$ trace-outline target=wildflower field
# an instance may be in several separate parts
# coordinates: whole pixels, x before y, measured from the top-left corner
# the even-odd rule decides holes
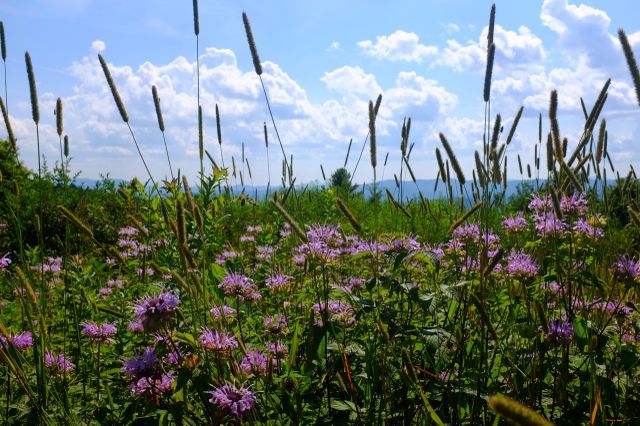
[[[640,259],[640,186],[634,171],[617,171],[607,152],[606,120],[600,116],[611,81],[607,81],[588,112],[580,140],[563,140],[557,117],[557,92],[551,91],[548,117],[549,135],[538,134],[527,180],[506,179],[508,148],[523,110],[518,111],[510,130],[503,132],[500,115],[486,118],[484,150],[476,153],[476,169],[463,171],[444,133],[435,154],[439,167],[437,183],[447,190],[441,199],[402,199],[402,187],[416,183],[410,163],[410,118],[400,134],[403,169],[395,191],[380,191],[375,181],[362,190],[352,185],[348,171],[338,169],[323,187],[299,187],[283,147],[283,181],[258,200],[229,183],[236,168],[220,166],[200,141],[200,175],[194,183],[177,173],[161,182],[150,176],[118,186],[107,178],[91,190],[77,186],[70,172],[69,147],[62,130],[62,103],[57,108],[60,161],[53,170],[27,171],[20,161],[5,103],[0,99],[8,140],[0,142],[0,423],[5,424],[508,424],[640,424]],[[383,97],[369,103],[368,147],[374,175],[379,166],[376,151],[376,114]],[[133,144],[138,143],[104,57],[99,58],[102,71]],[[489,113],[494,46],[491,38],[496,8],[491,9],[484,98]],[[619,33],[640,103],[640,75],[624,31]],[[34,125],[40,123],[35,78],[28,52],[24,58],[29,76]],[[247,15],[242,15],[257,78],[263,73]],[[152,89],[160,131],[165,131],[156,87]],[[505,197],[506,185],[520,185],[516,196]],[[199,32],[197,4],[194,0],[194,31]],[[5,33],[1,24],[2,56],[6,60]]]

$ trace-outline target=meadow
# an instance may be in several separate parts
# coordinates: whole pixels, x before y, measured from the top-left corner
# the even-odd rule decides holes
[[[464,173],[445,134],[440,134],[437,184],[446,189],[444,198],[404,198],[403,189],[417,182],[411,166],[411,119],[405,120],[399,140],[403,161],[393,191],[378,189],[375,178],[386,166],[376,153],[376,115],[383,98],[370,101],[365,160],[374,169],[374,181],[363,188],[354,185],[345,167],[324,175],[324,186],[297,186],[292,163],[279,139],[268,141],[265,123],[265,150],[275,142],[283,163],[281,180],[260,200],[232,186],[247,159],[235,159],[224,168],[203,146],[201,105],[199,109],[200,177],[193,183],[179,173],[159,182],[152,174],[118,185],[106,178],[90,189],[79,186],[70,170],[72,147],[64,134],[62,102],[55,108],[61,156],[51,171],[44,162],[33,172],[21,164],[6,105],[0,100],[8,140],[0,142],[0,417],[2,424],[454,424],[640,424],[640,320],[638,284],[640,280],[640,185],[634,170],[618,171],[607,153],[607,122],[601,115],[611,80],[607,80],[589,112],[584,106],[584,127],[579,141],[563,139],[557,116],[557,91],[550,92],[548,116],[540,119],[536,148],[525,168],[519,155],[520,185],[515,196],[505,197],[506,187],[519,182],[507,175],[507,154],[523,110],[518,111],[510,129],[503,129],[501,115],[491,116],[491,76],[496,47],[492,41],[495,7],[490,12],[484,92],[485,142],[472,173]],[[98,59],[126,130],[139,147],[127,113],[103,56]],[[624,31],[619,34],[640,105],[640,74]],[[39,125],[38,99],[31,57],[25,54],[34,125]],[[242,15],[257,78],[261,80],[262,68],[247,15]],[[159,95],[152,91],[160,132],[165,132]],[[194,35],[199,35],[198,3],[194,0]],[[6,58],[5,30],[0,22],[3,62]],[[344,162],[360,148],[354,142]],[[542,122],[549,123],[550,133],[542,134]],[[217,140],[222,144],[219,114]],[[277,115],[270,124],[277,134]]]

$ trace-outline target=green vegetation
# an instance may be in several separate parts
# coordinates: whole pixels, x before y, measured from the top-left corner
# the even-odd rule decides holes
[[[35,174],[21,164],[13,141],[0,142],[0,376],[0,420],[6,424],[431,424],[498,424],[506,419],[521,424],[637,424],[640,395],[640,315],[638,309],[640,202],[638,181],[633,170],[612,187],[606,178],[606,122],[602,121],[597,138],[593,134],[610,85],[607,80],[576,144],[562,142],[557,116],[557,92],[551,92],[546,170],[540,167],[543,135],[538,135],[533,179],[505,201],[507,149],[518,119],[503,142],[500,115],[485,124],[485,144],[471,176],[465,176],[445,135],[439,134],[447,159],[437,151],[440,184],[447,188],[444,199],[402,201],[402,175],[415,179],[410,164],[410,119],[403,124],[401,177],[395,191],[374,189],[372,198],[352,185],[346,168],[335,170],[327,187],[299,187],[283,148],[282,185],[272,189],[267,200],[256,201],[244,193],[233,194],[227,178],[237,172],[234,157],[230,167],[221,167],[201,148],[201,172],[194,192],[184,176],[156,185],[150,174],[147,186],[136,180],[118,187],[107,178],[91,189],[75,186],[67,144],[52,173],[43,162]],[[484,97],[488,111],[495,44],[492,39],[495,8],[491,9]],[[375,119],[382,97],[369,110],[371,166],[379,168],[375,152]],[[101,67],[124,122],[129,126],[127,113],[103,58]],[[263,73],[246,14],[244,20],[257,77]],[[37,93],[32,95],[34,121],[37,125]],[[164,132],[159,101],[155,101],[160,130]],[[199,33],[197,4],[194,0],[194,30]],[[635,80],[633,55],[624,50]]]

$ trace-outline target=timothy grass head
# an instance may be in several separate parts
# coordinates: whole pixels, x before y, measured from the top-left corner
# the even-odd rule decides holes
[[[161,132],[164,132],[165,130],[164,122],[160,104],[160,99],[155,85],[153,85],[152,88],[152,94],[158,122],[159,128]]]
[[[194,32],[196,36],[198,36],[200,31],[199,26],[199,17],[198,4],[198,0],[193,0],[193,8],[194,28]]]
[[[56,116],[56,125],[57,133],[59,137],[62,137],[63,129],[63,109],[62,102],[61,98],[58,97],[56,103],[56,108],[55,112]]]
[[[7,62],[6,61],[6,53],[7,55],[6,47],[6,43],[4,27],[3,21],[0,21],[0,48],[3,61]]]
[[[31,100],[32,114],[33,121],[37,124],[39,123],[39,110],[37,93],[35,77],[32,63],[31,58],[29,52],[25,52],[25,60],[30,91]]]
[[[110,89],[113,97],[122,119],[126,124],[129,120],[128,115],[123,102],[118,91],[107,64],[105,60],[101,54],[98,54],[98,58],[104,74]]]
[[[243,21],[248,42],[256,74],[260,76],[263,72],[257,48],[254,39],[250,23],[247,14],[243,11]]]
[[[640,107],[640,73],[634,54],[624,30],[621,27],[618,31],[619,40],[621,44],[632,78],[636,93],[638,104]]]
[[[486,70],[485,75],[484,85],[483,96],[485,102],[489,102],[493,68],[493,65],[495,57],[495,44],[491,43],[488,49],[487,58]]]

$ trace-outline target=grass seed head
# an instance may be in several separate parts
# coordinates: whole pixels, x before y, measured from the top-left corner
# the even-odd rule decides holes
[[[251,54],[254,66],[255,72],[259,77],[263,72],[258,53],[255,43],[250,24],[247,14],[244,11],[242,15],[243,16],[243,20],[246,34]]]
[[[129,118],[119,93],[113,79],[107,64],[101,54],[98,54],[98,58],[102,68],[109,87],[112,93],[113,97],[122,119],[126,123],[128,123]]]
[[[36,85],[35,77],[32,63],[30,55],[28,52],[25,52],[25,60],[30,91],[32,114],[33,121],[37,124],[39,123],[39,112],[38,99]]]

